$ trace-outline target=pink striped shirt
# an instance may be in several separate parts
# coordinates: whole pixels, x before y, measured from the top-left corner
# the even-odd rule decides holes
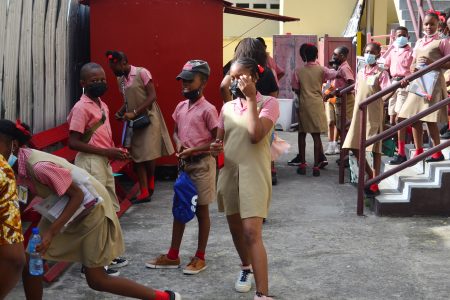
[[[95,125],[102,117],[104,112],[106,119],[103,125],[102,125],[95,131],[88,144],[101,148],[112,148],[114,145],[109,117],[109,111],[108,107],[104,102],[100,100],[100,107],[91,99],[84,94],[83,94],[79,100],[72,109],[68,116],[67,121],[69,124],[69,130],[81,133],[82,134],[87,130]]]
[[[65,194],[72,183],[72,179],[70,171],[57,165],[54,163],[46,161],[42,161],[37,163],[33,166],[34,175],[38,181],[49,188],[55,192],[60,196]],[[29,180],[32,176],[27,172],[26,163],[30,156],[33,150],[28,148],[20,148],[18,156],[18,172],[19,176]],[[35,186],[30,186],[35,191]]]
[[[215,137],[211,135],[211,131],[218,127],[218,115],[216,107],[210,103],[203,97],[190,106],[189,105],[189,100],[185,100],[179,103],[172,115],[173,119],[177,125],[177,134],[184,147],[189,148],[200,146],[213,141]]]
[[[322,66],[323,71],[324,73],[323,74],[322,83],[326,83],[329,80],[335,79],[338,73],[336,70],[330,69]],[[300,83],[297,75],[298,73],[298,69],[297,69],[292,73],[291,84],[292,88],[296,90],[300,90]],[[308,62],[303,66],[306,67],[311,66],[320,65],[317,61],[313,62]]]
[[[413,49],[408,45],[402,48],[393,46],[393,48],[385,58],[385,62],[384,64],[386,68],[389,68],[390,74],[393,77],[403,77],[407,76],[411,74],[410,67],[412,63],[413,59]]]
[[[266,118],[270,120],[275,124],[278,118],[280,113],[279,106],[277,99],[273,97],[265,96],[264,97],[268,97],[261,109],[259,115],[260,118]],[[224,112],[225,106],[229,106],[232,105],[234,113],[238,115],[243,115],[248,109],[246,100],[241,100],[238,98],[231,101],[225,103],[221,110],[219,118],[219,128],[224,129]],[[263,96],[257,91],[257,103],[263,100]]]
[[[128,76],[125,77],[125,87],[130,87],[133,82],[137,74],[137,69],[139,68],[131,65],[131,68],[129,73]],[[146,69],[141,67],[140,76],[144,84],[145,87],[151,79],[152,81],[152,78],[151,73]]]

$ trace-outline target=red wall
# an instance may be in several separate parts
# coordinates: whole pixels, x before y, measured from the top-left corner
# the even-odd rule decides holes
[[[117,84],[116,79],[109,68],[104,54],[106,50],[121,50],[127,54],[130,64],[147,68],[151,72],[155,86],[159,105],[163,114],[171,136],[174,126],[171,116],[178,102],[182,100],[181,91],[181,83],[175,80],[185,62],[190,59],[202,59],[208,61],[211,69],[211,76],[205,91],[205,97],[219,109],[223,106],[219,91],[219,87],[222,75],[223,2],[218,0],[179,0],[175,1],[159,0],[142,0],[138,1],[118,0],[95,0],[90,2],[91,60],[101,64],[105,70],[109,87],[104,99],[110,107],[111,121],[115,142],[119,146],[122,127],[122,123],[114,120],[113,115],[123,103]],[[175,157],[161,159],[158,164],[176,164]]]

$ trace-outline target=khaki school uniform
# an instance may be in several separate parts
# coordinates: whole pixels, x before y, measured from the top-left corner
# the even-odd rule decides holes
[[[242,100],[237,99],[226,103],[222,111],[225,134],[224,139],[224,153],[225,159],[224,166],[220,169],[217,186],[217,196],[219,211],[223,212],[227,215],[240,214],[241,218],[257,217],[266,218],[270,204],[272,191],[271,174],[271,158],[270,147],[271,131],[259,142],[255,144],[251,143],[248,132],[248,111],[244,111],[242,114],[236,113],[235,106]],[[263,97],[258,93],[258,107],[264,107]],[[276,119],[278,116],[278,103],[272,97],[273,105],[276,105],[275,109]]]
[[[147,112],[150,118],[151,124],[144,128],[133,130],[130,153],[133,161],[138,163],[141,162],[153,160],[163,156],[167,156],[172,154],[175,152],[161,111],[156,101],[155,101]],[[147,91],[140,75],[141,69],[143,68],[137,68],[137,73],[133,81],[130,86],[125,87],[125,93],[128,103],[128,108],[127,112],[132,112],[145,102],[147,99]],[[121,79],[118,79],[119,83],[121,87]]]
[[[348,149],[359,149],[360,127],[360,115],[359,104],[364,101],[370,96],[380,91],[384,86],[389,84],[388,74],[381,67],[374,66],[367,75],[364,75],[365,69],[360,71],[357,76],[357,87],[355,101],[355,105],[351,124],[343,145],[343,148]],[[384,117],[384,103],[382,98],[380,98],[368,105],[367,110],[367,120],[366,137],[367,139],[376,135],[383,131]],[[366,151],[372,151],[377,153],[381,153],[382,147],[381,141],[380,141],[366,148]]]
[[[325,78],[324,69],[323,67],[317,64],[311,64],[299,69],[297,72],[297,77],[299,81],[300,85],[299,114],[299,132],[310,133],[316,133],[327,132],[328,128],[322,94],[322,90],[323,78]]]
[[[441,70],[433,91],[431,101],[425,98],[410,92],[407,97],[399,113],[399,118],[409,118],[423,111],[447,97],[446,83],[442,72]],[[415,59],[422,56],[427,57],[434,61],[435,61],[443,57],[440,48],[441,40],[434,40],[419,47],[415,47],[415,58],[412,64],[415,64]],[[443,123],[447,122],[447,108],[444,107],[424,117],[420,120],[424,122],[434,122]]]
[[[88,174],[90,182],[97,192],[104,200],[99,204],[85,217],[68,226],[63,232],[55,235],[49,247],[44,256],[45,259],[56,261],[80,262],[87,267],[100,267],[109,265],[112,260],[120,255],[124,252],[124,246],[121,228],[113,206],[108,193],[104,186],[97,181],[94,177]],[[38,196],[45,198],[52,194],[57,194],[38,181],[34,175],[33,170],[33,166],[39,162],[50,162],[68,170],[79,168],[63,159],[47,153],[35,150],[33,150],[26,164],[27,173],[34,184]],[[52,223],[43,217],[39,224],[40,232],[45,233]]]

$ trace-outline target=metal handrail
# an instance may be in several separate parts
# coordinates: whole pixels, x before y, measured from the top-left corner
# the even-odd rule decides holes
[[[427,0],[428,5],[429,9],[434,11],[434,8],[431,0]]]
[[[418,8],[419,15],[421,18],[423,20],[425,16],[425,13],[423,9],[423,0],[416,0],[416,4]]]
[[[358,162],[359,166],[358,173],[358,184],[357,213],[359,216],[363,215],[364,207],[363,203],[364,191],[365,186],[380,181],[382,177],[387,175],[379,175],[365,183],[365,170],[366,158],[365,151],[366,147],[382,139],[392,133],[393,129],[398,130],[404,128],[410,124],[416,122],[427,115],[450,103],[450,98],[444,99],[418,114],[408,119],[401,122],[395,126],[388,130],[371,138],[366,141],[366,134],[367,126],[366,122],[367,118],[367,108],[369,104],[379,99],[400,87],[401,82],[396,82],[385,89],[369,97],[364,101],[359,104],[360,130],[360,136],[359,147],[360,153]],[[450,55],[448,55],[408,76],[403,80],[411,81],[433,70],[441,68],[441,66],[450,61]],[[398,172],[426,157],[425,153],[421,155],[401,164],[395,168],[395,172],[386,172],[389,176]],[[441,149],[445,148],[448,143],[448,142],[435,146],[426,152],[429,155],[437,152]]]
[[[415,17],[413,7],[411,1],[412,0],[407,0],[406,3],[407,1],[408,10],[410,14],[411,20],[416,36],[417,39],[419,39],[420,35],[420,31],[418,25],[418,23]]]

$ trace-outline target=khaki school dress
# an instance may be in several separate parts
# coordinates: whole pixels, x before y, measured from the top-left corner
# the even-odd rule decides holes
[[[85,217],[68,226],[63,232],[55,235],[49,247],[44,256],[45,259],[56,261],[80,262],[85,266],[90,268],[107,266],[115,258],[124,253],[124,246],[121,228],[113,206],[113,202],[108,199],[109,195],[105,188],[96,179],[89,175],[90,182],[104,201],[99,204]],[[42,161],[54,163],[63,168],[70,170],[78,168],[63,159],[47,153],[35,150],[33,150],[26,164],[27,172],[35,186],[36,190],[38,196],[45,198],[55,193],[37,180],[33,172],[33,166],[37,163]],[[43,217],[39,224],[40,232],[46,232],[52,223]]]
[[[241,218],[257,217],[266,218],[270,204],[272,191],[271,174],[271,167],[270,140],[272,132],[269,132],[258,144],[252,144],[250,140],[247,128],[248,124],[248,111],[239,116],[234,111],[234,101],[225,104],[223,113],[225,133],[224,140],[224,153],[225,159],[224,166],[220,169],[217,186],[217,196],[219,211],[223,212],[227,215],[240,214]]]
[[[407,97],[405,102],[402,107],[399,114],[399,118],[409,118],[421,112],[447,97],[446,85],[442,70],[441,70],[438,78],[430,101],[425,98],[410,92]],[[435,61],[443,57],[439,48],[440,40],[434,40],[429,43],[421,47],[416,47],[415,50],[416,54],[415,55],[416,58],[423,56],[427,57],[434,61]],[[445,107],[428,115],[420,120],[424,122],[432,122],[447,123],[447,108]],[[414,58],[413,65],[416,63]]]
[[[379,79],[384,70],[380,66],[374,74],[370,75],[365,79],[362,71],[357,74],[358,87],[356,93],[352,121],[344,142],[343,148],[348,149],[359,149],[360,125],[359,108],[359,104],[364,101],[370,96],[381,90]],[[383,131],[384,117],[384,103],[382,97],[369,105],[367,106],[367,118],[366,139],[374,136]],[[366,151],[370,151],[378,153],[381,153],[382,147],[382,142],[378,142],[366,148]]]
[[[310,66],[306,66],[298,70],[297,77],[300,83],[299,115],[299,132],[310,133],[317,133],[326,132],[328,129],[326,116],[322,94],[322,80],[324,77],[324,71],[320,65],[312,65]]]
[[[144,128],[133,130],[130,153],[133,161],[138,163],[141,162],[153,160],[163,156],[167,156],[172,154],[175,152],[161,111],[156,101],[155,101],[148,113],[151,124]],[[140,75],[142,68],[137,68],[137,73],[131,85],[125,88],[125,93],[128,103],[128,108],[127,112],[132,112],[145,102],[147,98],[147,92]],[[119,86],[121,86],[121,79],[119,78]]]

